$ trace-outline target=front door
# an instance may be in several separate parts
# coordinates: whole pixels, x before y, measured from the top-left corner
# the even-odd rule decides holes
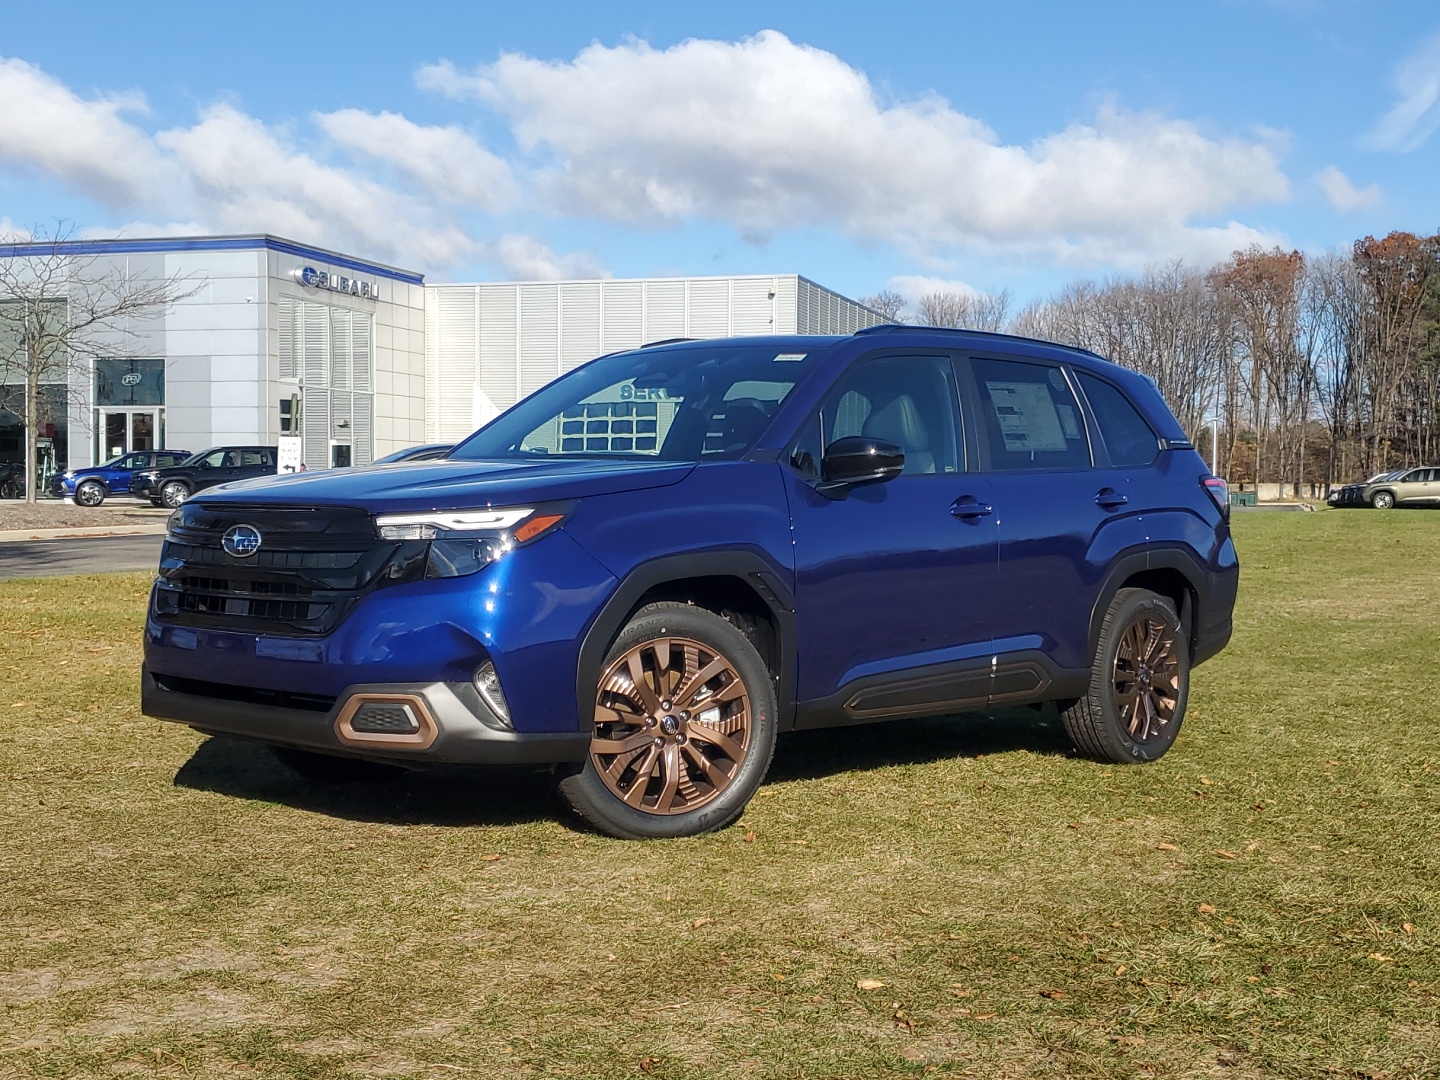
[[[798,725],[932,713],[985,703],[989,677],[991,614],[999,598],[995,595],[997,539],[985,478],[965,472],[959,449],[959,414],[950,357],[924,354],[863,357],[842,376],[826,403],[796,439],[785,469],[794,540],[799,668],[797,672]],[[887,482],[870,482],[827,494],[820,490],[822,448],[854,434],[897,443],[906,454],[903,474]]]
[[[101,421],[98,429],[101,435],[96,447],[97,464],[108,462],[128,453],[138,451],[149,451],[162,448],[160,410],[156,409],[105,410],[101,414]]]

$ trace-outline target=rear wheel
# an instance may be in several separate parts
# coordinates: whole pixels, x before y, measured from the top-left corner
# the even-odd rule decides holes
[[[160,495],[161,501],[165,507],[175,509],[182,505],[190,496],[190,489],[183,481],[173,480],[165,483],[161,489]]]
[[[288,769],[307,779],[329,784],[393,781],[406,771],[401,767],[379,762],[334,756],[285,746],[270,745],[270,752]]]
[[[606,659],[596,686],[593,736],[584,768],[560,780],[559,789],[572,807],[601,832],[624,839],[668,838],[694,835],[723,827],[739,816],[764,779],[773,754],[777,730],[775,694],[771,674],[750,640],[735,626],[715,613],[683,603],[657,603],[641,609],[618,637]]]
[[[1392,492],[1382,491],[1376,493],[1373,497],[1372,502],[1372,506],[1377,509],[1386,510],[1393,508],[1395,504],[1395,498]]]
[[[1090,756],[1117,763],[1141,763],[1157,760],[1172,746],[1180,730],[1188,698],[1189,670],[1189,642],[1177,616],[1174,604],[1168,599],[1143,589],[1120,589],[1106,614],[1098,637],[1088,693],[1061,711],[1062,720],[1077,749]]]
[[[98,481],[84,481],[76,487],[74,499],[77,504],[86,507],[99,507],[103,502],[107,493],[105,486]]]

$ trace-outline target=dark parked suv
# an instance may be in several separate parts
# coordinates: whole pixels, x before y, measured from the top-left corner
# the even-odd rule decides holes
[[[221,484],[251,478],[274,475],[277,468],[276,446],[231,446],[212,448],[193,455],[178,465],[138,473],[132,482],[132,489],[137,498],[147,498],[156,506],[178,507],[196,492]]]
[[[442,461],[267,478],[196,496],[172,516],[145,628],[143,707],[147,715],[267,741],[295,769],[313,777],[438,762],[551,765],[569,802],[596,827],[619,837],[680,837],[732,822],[764,780],[778,732],[1055,701],[1079,750],[1107,762],[1152,762],[1173,744],[1185,713],[1191,670],[1227,644],[1238,575],[1222,482],[1213,478],[1150,382],[1085,351],[986,333],[880,326],[848,337],[772,337],[664,344],[600,358],[558,379],[478,431]]]

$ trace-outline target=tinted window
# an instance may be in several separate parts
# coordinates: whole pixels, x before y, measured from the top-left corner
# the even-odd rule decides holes
[[[263,451],[253,450],[239,451],[239,462],[240,466],[254,467],[266,464],[267,455]]]
[[[1081,371],[1078,376],[1082,389],[1094,415],[1112,466],[1143,466],[1154,462],[1159,450],[1158,438],[1140,413],[1118,388],[1106,381]]]
[[[825,447],[847,436],[865,436],[897,444],[905,453],[904,475],[958,472],[958,417],[950,361],[945,357],[921,356],[917,357],[883,357],[861,360],[842,375],[820,415],[820,437]]]
[[[602,358],[555,380],[480,430],[450,453],[450,457],[465,460],[546,456],[646,458],[676,461],[735,458],[746,452],[762,434],[809,363],[810,353],[749,345],[721,345],[635,351]]]
[[[1013,471],[1088,468],[1091,464],[1088,442],[1078,405],[1060,368],[1046,364],[992,359],[972,359],[971,366],[976,387],[982,468],[997,471]]]

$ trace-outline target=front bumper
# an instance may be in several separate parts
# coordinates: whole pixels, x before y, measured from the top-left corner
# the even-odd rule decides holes
[[[222,733],[331,754],[411,764],[549,765],[584,761],[590,739],[586,733],[528,733],[512,730],[493,714],[469,683],[430,683],[362,684],[346,687],[329,708],[255,700],[263,695],[235,693],[235,689],[153,675],[147,667],[141,670],[141,710],[150,717],[181,723],[210,734]],[[405,702],[421,722],[415,734],[392,734],[357,731],[354,722],[357,706],[368,701]]]

